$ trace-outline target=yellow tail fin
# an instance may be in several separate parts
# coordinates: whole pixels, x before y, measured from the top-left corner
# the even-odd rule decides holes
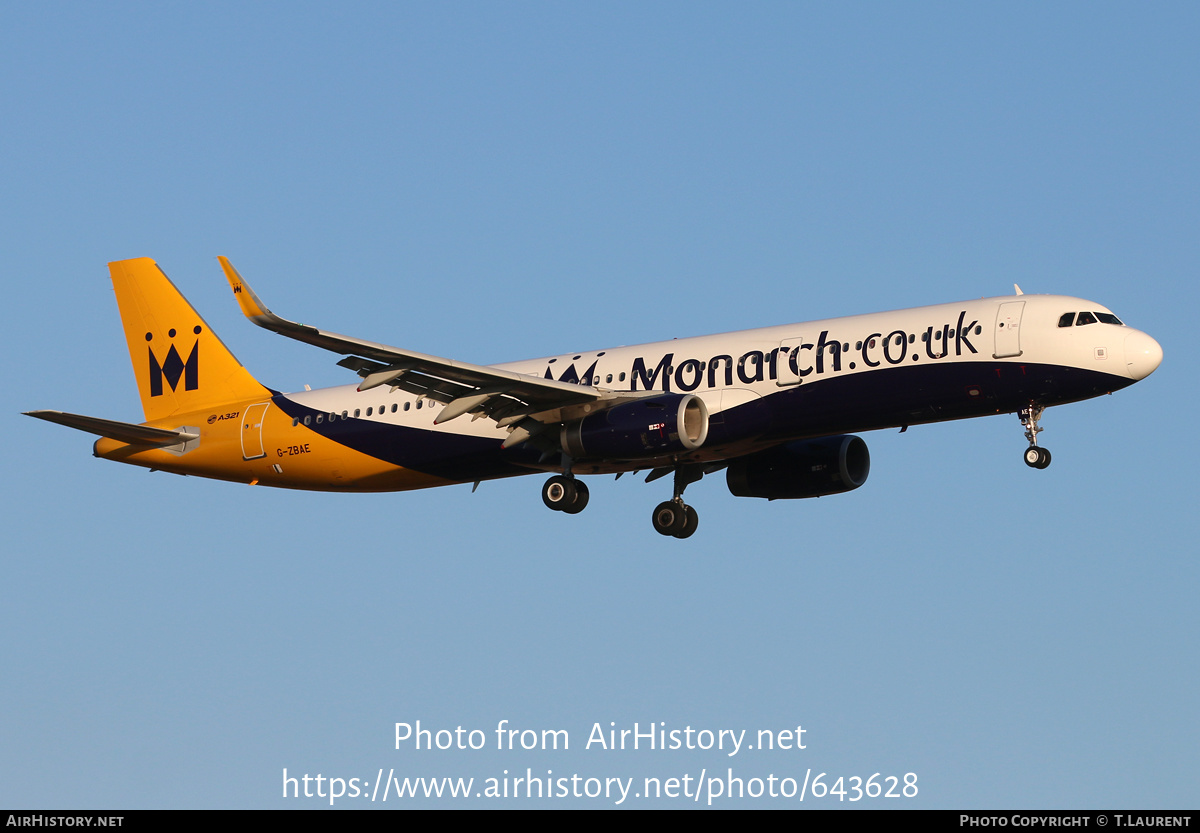
[[[140,258],[109,263],[110,271],[146,419],[152,421],[180,413],[202,410],[233,401],[269,397],[271,392],[256,381],[225,346],[151,258]]]

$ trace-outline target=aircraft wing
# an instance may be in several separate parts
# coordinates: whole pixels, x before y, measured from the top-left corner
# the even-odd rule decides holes
[[[156,447],[162,447],[174,445],[199,438],[198,434],[182,431],[158,429],[140,425],[50,410],[23,412],[27,415],[126,443]]]
[[[611,391],[442,358],[329,332],[279,317],[268,309],[225,257],[219,257],[223,270],[245,316],[257,325],[294,339],[348,356],[337,364],[356,371],[363,379],[358,390],[365,390],[385,384],[448,404],[435,422],[444,422],[466,413],[493,418],[502,425],[512,425],[524,418],[537,413],[541,418],[536,421],[548,424],[562,421],[569,417],[561,413],[545,413],[597,403],[601,409],[647,394],[624,391]],[[509,445],[520,440],[511,435]]]

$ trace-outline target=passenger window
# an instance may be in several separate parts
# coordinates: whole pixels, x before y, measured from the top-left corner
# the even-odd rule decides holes
[[[397,405],[398,404],[394,403],[391,406],[391,410],[392,414],[397,412]]]
[[[322,423],[323,419],[323,414],[318,414],[316,417],[316,422],[318,425]]]
[[[404,410],[407,411],[410,409],[411,403],[409,402],[405,402],[404,405]]]
[[[311,416],[305,416],[303,420],[304,424],[308,427],[311,423]]]
[[[372,407],[368,407],[366,414],[366,416],[370,417],[372,415],[373,409]],[[356,415],[357,417],[357,413],[356,411]]]
[[[1074,311],[1069,313],[1066,313],[1061,316],[1058,323],[1058,327],[1063,328],[1072,326],[1075,315]]]
[[[1097,323],[1097,320],[1091,312],[1080,312],[1075,325],[1080,326]]]

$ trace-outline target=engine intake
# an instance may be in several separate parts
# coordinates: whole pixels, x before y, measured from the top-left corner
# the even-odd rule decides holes
[[[622,459],[633,459],[694,450],[702,446],[708,436],[709,416],[704,401],[694,394],[668,394],[661,397],[642,399],[616,406],[563,426],[561,430],[562,447],[571,457],[582,458],[599,456]]]
[[[845,492],[858,488],[867,480],[870,467],[869,451],[865,442],[857,436],[844,435],[813,440],[795,441],[734,460],[727,468],[727,486],[735,496],[766,498],[770,500],[809,498]]]

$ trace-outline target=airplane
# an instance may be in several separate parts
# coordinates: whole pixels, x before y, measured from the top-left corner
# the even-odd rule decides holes
[[[1036,470],[1050,465],[1051,453],[1037,442],[1044,408],[1112,393],[1148,376],[1162,363],[1162,348],[1150,335],[1127,326],[1100,303],[1062,295],[1015,295],[583,352],[484,367],[345,336],[284,319],[271,312],[224,256],[220,263],[244,316],[262,328],[345,356],[337,364],[359,375],[357,384],[285,394],[262,385],[244,368],[150,257],[108,264],[146,420],[135,424],[42,409],[28,415],[95,434],[94,456],[163,471],[280,488],[357,492],[399,491],[545,472],[542,500],[549,509],[576,515],[589,503],[589,489],[581,476],[649,471],[646,482],[673,474],[673,497],[654,508],[652,526],[665,537],[688,538],[698,527],[698,513],[682,500],[686,486],[723,469],[733,495],[792,500],[841,493],[861,487],[870,472],[870,454],[858,432],[1017,412],[1028,443],[1023,461]]]

